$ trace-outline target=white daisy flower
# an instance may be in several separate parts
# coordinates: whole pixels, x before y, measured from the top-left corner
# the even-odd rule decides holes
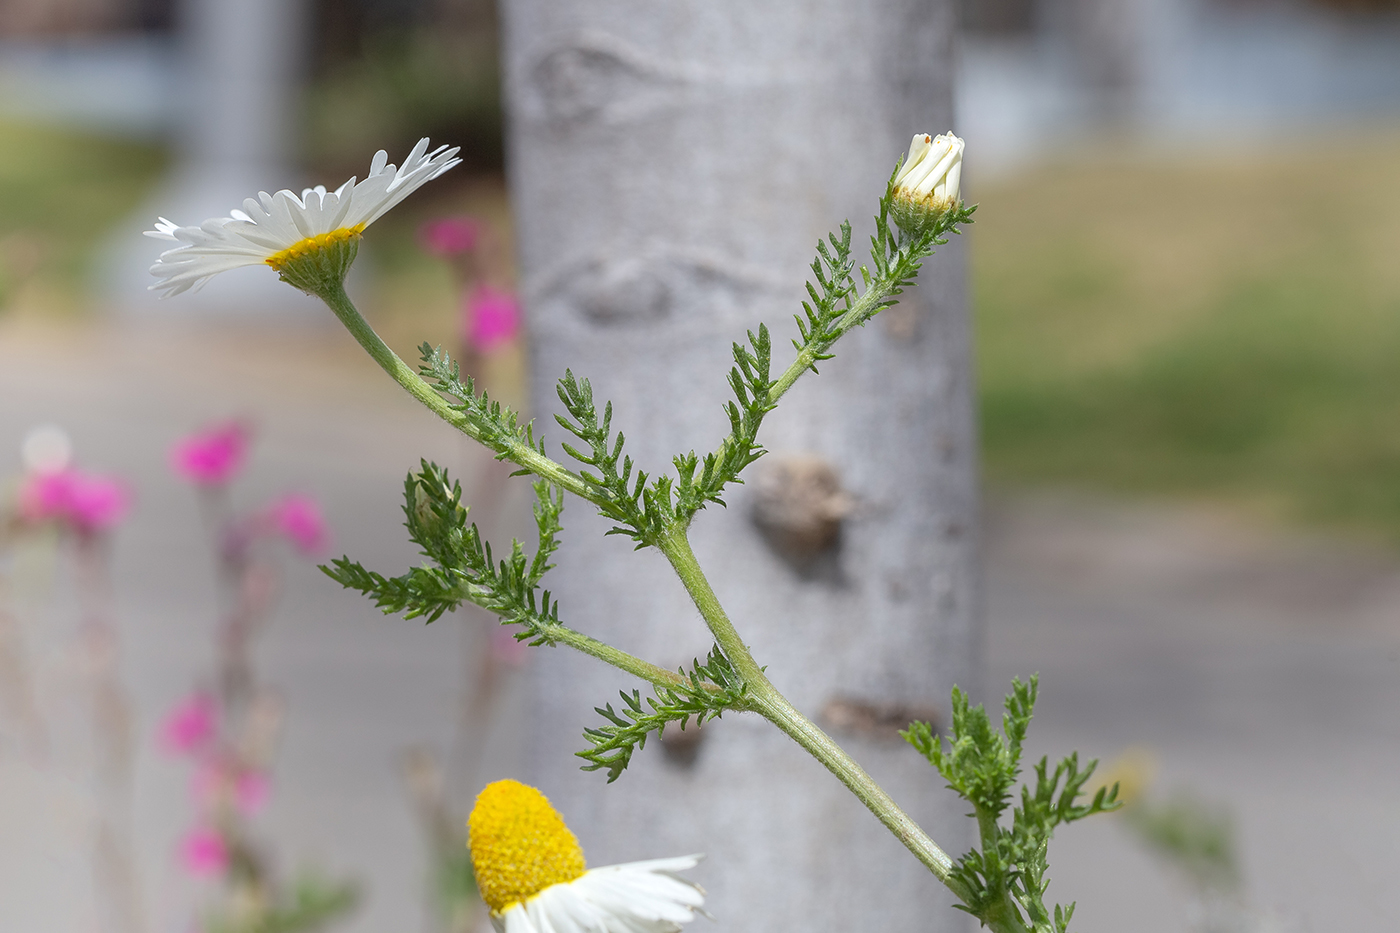
[[[367,178],[359,182],[353,177],[332,192],[321,186],[305,189],[299,197],[286,188],[271,195],[265,192],[244,201],[243,210],[234,209],[228,217],[212,218],[197,226],[181,226],[161,216],[154,230],[145,231],[147,236],[182,244],[164,252],[150,270],[160,280],[149,287],[167,297],[200,286],[215,274],[243,266],[266,264],[286,277],[287,266],[297,259],[316,256],[328,248],[357,241],[363,230],[418,188],[459,164],[458,148],[441,146],[429,153],[427,137],[417,143],[401,168],[389,163],[383,149],[374,155]],[[354,259],[352,251],[344,266]]]
[[[913,137],[906,160],[895,177],[895,187],[907,196],[921,199],[931,197],[950,204],[958,201],[962,158],[965,142],[950,131],[946,134],[931,138],[928,134],[918,134]]]
[[[503,933],[676,933],[702,909],[704,891],[675,873],[694,867],[701,858],[695,855],[622,864],[587,870],[579,842],[550,803],[537,789],[509,779],[488,785],[478,797],[468,821],[469,842],[478,889],[489,908],[494,927]]]
[[[908,233],[915,236],[932,227],[944,214],[958,205],[964,141],[950,132],[935,137],[925,134],[916,134],[911,141],[907,157],[894,178],[894,197],[892,209],[896,222]]]

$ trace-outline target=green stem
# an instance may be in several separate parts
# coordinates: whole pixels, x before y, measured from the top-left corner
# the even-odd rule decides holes
[[[567,645],[629,673],[656,686],[669,687],[686,687],[691,681],[677,673],[666,669],[565,626],[552,624],[542,628],[541,634],[545,634],[551,639]]]
[[[383,369],[416,399],[449,424],[476,440],[482,440],[478,430],[390,349],[357,310],[341,285],[320,295],[355,339]],[[658,666],[563,625],[548,625],[546,630],[550,638],[579,650],[655,685],[668,687],[687,686],[689,680],[674,672]],[[601,504],[588,485],[576,474],[524,444],[513,444],[504,453],[514,462],[558,486],[597,504]]]
[[[802,375],[810,371],[821,355],[852,328],[865,321],[873,308],[889,297],[890,292],[899,284],[899,275],[888,274],[872,283],[838,321],[829,340],[811,340],[799,352],[796,358],[770,387],[767,397],[767,407],[771,409]],[[931,245],[935,236],[914,243],[912,247],[923,259],[932,253]],[[735,436],[731,431],[713,454],[717,460],[722,460],[730,446],[735,443]],[[891,269],[900,264],[896,254],[896,261],[890,264]]]
[[[447,423],[478,442],[486,443],[477,427],[459,411],[451,406],[442,396],[389,348],[353,305],[341,283],[318,293],[350,333],[383,370],[426,407]],[[600,506],[604,503],[582,477],[523,443],[507,441],[503,449],[487,444],[518,465],[560,487]]]
[[[768,679],[724,611],[693,553],[683,528],[674,528],[657,544],[672,565],[729,661],[745,680],[753,708],[795,741],[829,770],[941,881],[956,895],[966,900],[969,893],[952,875],[953,861],[838,744],[793,706]]]
[[[892,276],[873,283],[866,291],[838,321],[831,339],[818,345],[810,344],[801,350],[794,361],[774,383],[768,392],[768,404],[773,407],[802,375],[810,370],[820,355],[853,327],[862,322],[873,307],[887,298],[895,283]]]

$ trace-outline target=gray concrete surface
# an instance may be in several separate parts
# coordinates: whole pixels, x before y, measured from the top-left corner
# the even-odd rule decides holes
[[[1184,789],[1230,809],[1249,899],[1277,930],[1400,930],[1400,911],[1387,894],[1387,879],[1400,864],[1400,749],[1400,565],[1386,552],[1265,530],[1211,510],[1137,508],[1064,498],[1014,500],[990,510],[988,699],[1014,676],[1040,672],[1042,703],[1031,729],[1030,753],[1060,755],[1072,749],[1110,761],[1132,746],[1147,747],[1160,764],[1155,793]],[[1137,843],[1116,815],[1065,828],[1051,848],[1052,896],[1079,902],[1076,927],[1084,933],[1164,933],[1189,929],[1187,888]]]
[[[1264,531],[1212,511],[1111,507],[1091,500],[1016,498],[989,509],[987,674],[976,692],[995,702],[1012,675],[1040,671],[1043,706],[1032,728],[1032,753],[1079,750],[1110,759],[1130,746],[1148,746],[1160,761],[1159,791],[1186,785],[1234,812],[1251,899],[1293,931],[1396,930],[1400,914],[1384,886],[1400,864],[1400,742],[1400,561],[1382,552]],[[213,418],[242,414],[258,419],[262,435],[238,499],[250,505],[288,488],[314,493],[325,502],[336,546],[380,568],[399,569],[414,558],[400,528],[397,485],[421,455],[464,464],[468,449],[396,391],[335,328],[274,333],[43,326],[0,319],[0,467],[9,472],[21,433],[40,421],[66,424],[84,464],[130,476],[139,506],[116,540],[117,610],[125,637],[123,668],[137,704],[143,747],[137,767],[137,815],[151,931],[184,933],[203,889],[175,869],[172,848],[189,815],[186,768],[155,753],[151,735],[158,718],[209,666],[214,590],[191,493],[166,473],[166,450],[174,438]],[[284,602],[260,651],[265,676],[284,690],[289,709],[272,805],[260,822],[285,861],[304,860],[364,879],[369,899],[347,931],[424,930],[422,848],[396,772],[396,757],[411,743],[448,741],[460,694],[461,628],[450,620],[428,627],[383,617],[303,564],[290,563]],[[83,840],[84,789],[58,766],[39,771],[12,754],[0,759],[0,931],[68,933],[95,929]],[[1188,929],[1186,889],[1134,841],[1115,816],[1065,829],[1052,848],[1052,897],[1080,902],[1074,928],[1087,933],[1177,933]],[[17,595],[32,624],[61,642],[72,615],[63,600],[48,605],[37,583]],[[493,752],[489,768],[509,772],[510,754]]]

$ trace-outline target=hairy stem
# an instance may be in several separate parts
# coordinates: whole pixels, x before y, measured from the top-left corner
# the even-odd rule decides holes
[[[480,432],[461,412],[455,409],[430,385],[389,348],[353,305],[341,284],[319,295],[356,340],[381,367],[389,375],[422,404],[447,423],[478,442],[484,442]],[[523,443],[508,441],[506,449],[497,451],[514,463],[560,487],[600,506],[606,504],[582,477]]]
[[[682,675],[651,663],[582,633],[562,625],[549,625],[540,632],[553,640],[567,645],[629,673],[656,686],[675,688],[688,686],[690,681]]]
[[[840,318],[829,341],[810,341],[771,386],[767,395],[767,407],[771,409],[804,373],[811,371],[820,356],[853,327],[864,321],[874,308],[889,297],[890,293],[899,285],[901,276],[888,272],[885,276],[870,283],[866,290]],[[933,237],[916,242],[911,248],[921,260],[931,254]],[[731,431],[714,453],[716,460],[722,460],[736,438]],[[892,268],[899,263],[891,263]]]
[[[729,661],[746,682],[753,709],[773,723],[828,769],[941,881],[964,900],[968,893],[952,875],[953,861],[840,746],[792,705],[767,678],[724,611],[693,553],[683,528],[674,528],[657,545],[669,560]]]
[[[835,325],[833,338],[823,346],[810,345],[801,350],[793,362],[774,383],[768,394],[769,406],[775,405],[778,401],[804,373],[809,372],[820,354],[858,323],[862,322],[871,309],[887,298],[891,290],[896,286],[898,279],[891,275],[872,283]]]

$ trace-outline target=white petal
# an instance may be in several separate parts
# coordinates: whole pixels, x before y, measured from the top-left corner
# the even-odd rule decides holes
[[[354,176],[332,192],[322,185],[304,189],[300,195],[285,189],[248,199],[228,217],[212,218],[194,227],[182,227],[162,217],[145,235],[182,244],[163,253],[150,270],[160,280],[150,287],[167,295],[198,287],[211,276],[227,269],[256,264],[304,239],[373,222],[423,184],[460,163],[456,148],[441,146],[429,153],[426,137],[417,143],[400,169],[389,163],[387,152],[380,150],[372,159],[369,176],[358,184]]]
[[[674,874],[695,866],[700,856],[683,856],[602,867],[589,871],[574,881],[554,885],[491,919],[501,933],[676,933],[699,912],[703,913],[704,892],[696,885]]]
[[[931,145],[931,137],[927,134],[921,133],[914,136],[910,144],[907,157],[896,176],[894,181],[897,186],[924,157],[927,153]]]
[[[960,178],[962,162],[960,157],[949,170],[946,177],[946,187],[945,191],[946,195],[954,199],[959,198]]]
[[[917,190],[918,186],[926,182],[931,188],[941,174],[937,169],[940,162],[947,157],[952,150],[952,144],[943,137],[936,137],[931,144],[929,150],[925,153],[918,166],[903,179],[902,186],[908,189]],[[927,181],[932,176],[934,181]]]
[[[943,181],[947,173],[951,168],[961,157],[960,151],[949,143],[947,150],[924,178],[916,183],[912,184],[913,189],[917,195],[924,195],[930,193],[936,185]]]

